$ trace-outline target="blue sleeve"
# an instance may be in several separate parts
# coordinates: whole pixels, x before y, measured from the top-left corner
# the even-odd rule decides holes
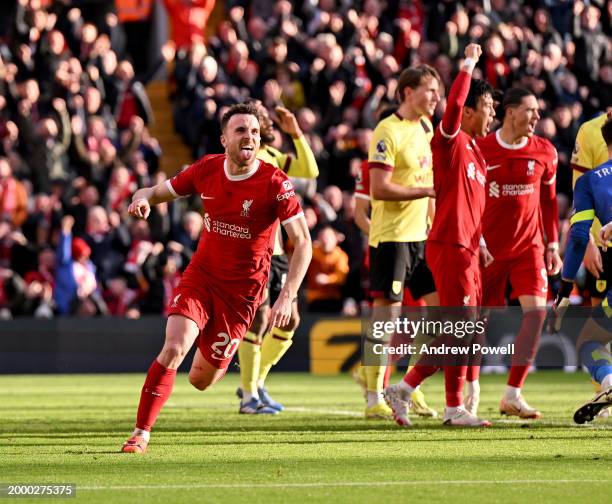
[[[594,200],[590,184],[590,178],[587,174],[578,178],[574,191],[574,207],[573,214],[570,220],[571,228],[568,243],[566,250],[562,274],[562,278],[566,280],[574,280],[584,256],[589,240],[591,226],[595,216],[595,211]]]
[[[72,259],[72,233],[65,234],[61,231],[57,252],[57,260],[60,265],[66,265],[71,263]]]

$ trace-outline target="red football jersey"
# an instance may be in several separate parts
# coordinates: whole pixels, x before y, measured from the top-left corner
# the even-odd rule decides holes
[[[358,198],[370,200],[370,190],[369,173],[368,160],[366,159],[362,161],[362,162],[359,168],[355,182],[355,197]]]
[[[482,231],[481,222],[485,206],[486,163],[474,139],[460,129],[452,139],[441,130],[441,123],[436,129],[431,145],[433,155],[434,187],[436,194],[436,208],[434,220],[428,239],[441,243],[458,244],[474,252],[478,251]]]
[[[278,221],[284,224],[300,217],[303,213],[291,182],[285,174],[271,165],[259,160],[250,172],[239,175],[229,175],[225,154],[206,156],[166,182],[172,194],[179,196],[199,194],[203,204],[204,224],[198,247],[183,277],[200,279],[214,289],[230,296],[238,295],[248,301],[258,301],[262,295],[270,269],[270,263]]]
[[[487,198],[485,212],[483,218],[483,234],[489,250],[495,259],[501,260],[513,258],[530,248],[544,249],[544,240],[543,231],[546,232],[548,242],[557,242],[556,186],[557,154],[555,147],[547,140],[535,135],[514,146],[502,141],[499,130],[477,141],[487,161]]]
[[[446,109],[442,120],[436,129],[431,144],[433,157],[434,187],[436,194],[436,208],[434,220],[428,239],[440,243],[457,244],[477,253],[481,236],[481,220],[485,205],[486,163],[474,139],[461,129],[461,115],[471,82],[471,73],[460,71],[454,82],[448,96]]]

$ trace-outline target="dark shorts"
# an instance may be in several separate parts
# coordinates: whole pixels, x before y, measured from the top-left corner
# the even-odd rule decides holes
[[[608,248],[607,252],[599,249],[602,255],[603,273],[600,273],[600,278],[596,279],[587,269],[586,276],[585,289],[589,292],[590,296],[601,299],[605,297],[606,293],[612,286],[612,249]]]
[[[267,286],[268,290],[268,295],[266,300],[263,304],[268,304],[272,306],[277,299],[285,283],[289,269],[289,261],[286,254],[280,255],[272,255],[271,262],[270,273]]]
[[[398,302],[402,301],[404,287],[408,288],[412,296],[416,300],[427,294],[434,293],[436,289],[432,275],[425,261],[425,241],[421,242],[389,242],[379,243],[377,247],[370,247],[370,281],[372,298],[383,298]]]
[[[605,330],[612,333],[612,289],[609,289],[605,294],[602,303],[595,308],[593,312],[593,317],[596,323],[602,327]]]

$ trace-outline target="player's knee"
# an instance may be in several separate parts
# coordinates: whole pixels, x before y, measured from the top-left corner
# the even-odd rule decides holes
[[[207,377],[198,376],[190,374],[189,379],[190,384],[195,388],[200,391],[204,391],[212,384],[211,380]]]
[[[187,352],[187,350],[184,346],[179,343],[166,343],[163,348],[161,353],[161,357],[163,361],[170,362],[182,362]]]
[[[256,312],[251,327],[251,331],[259,336],[261,336],[267,325],[269,320],[269,306],[265,305],[259,308]]]

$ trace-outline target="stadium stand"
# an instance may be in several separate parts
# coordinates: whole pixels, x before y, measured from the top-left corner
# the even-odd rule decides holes
[[[0,317],[58,315],[57,264],[63,216],[75,218],[69,241],[82,237],[95,270],[96,294],[82,297],[75,290],[68,314],[137,316],[160,312],[196,243],[184,239],[184,212],[198,208],[192,200],[155,208],[148,223],[129,221],[125,210],[134,189],[175,173],[187,161],[208,153],[221,152],[217,119],[226,106],[250,97],[260,98],[271,111],[279,103],[294,111],[317,159],[321,173],[316,191],[304,191],[305,211],[314,237],[327,224],[345,238],[340,246],[348,256],[350,269],[342,293],[348,311],[364,296],[360,278],[364,240],[354,222],[354,178],[368,148],[363,145],[383,109],[393,105],[399,72],[411,64],[430,63],[439,71],[447,87],[453,79],[466,43],[479,42],[486,52],[474,76],[485,77],[501,91],[512,85],[523,85],[538,94],[542,114],[537,133],[551,140],[559,152],[558,194],[564,202],[571,196],[570,158],[579,125],[612,104],[612,1],[568,2],[549,0],[436,1],[322,0],[315,2],[236,0],[222,2],[200,1],[202,12],[198,26],[191,28],[189,41],[181,37],[155,51],[151,31],[162,2],[129,17],[129,2],[97,1],[84,4],[69,1],[19,0],[0,5]],[[150,80],[166,63],[169,71],[168,82]],[[177,16],[173,1],[164,1],[170,16]],[[180,145],[170,128],[172,122],[187,148]],[[567,205],[560,204],[560,220],[567,222]],[[275,147],[291,152],[279,134]],[[445,105],[443,99],[432,121],[438,122]],[[181,26],[181,19],[174,18],[170,25]]]

